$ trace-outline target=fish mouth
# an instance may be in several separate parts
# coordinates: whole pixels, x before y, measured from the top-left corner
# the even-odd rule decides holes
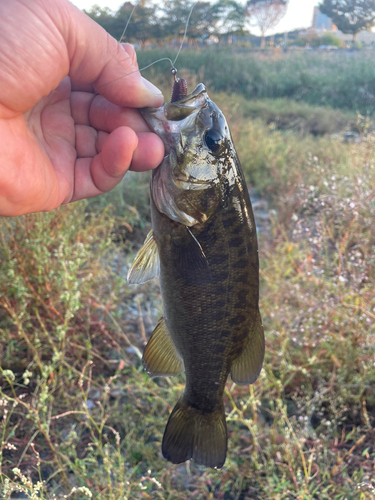
[[[166,138],[166,134],[176,132],[181,129],[182,121],[197,112],[204,107],[209,98],[204,84],[200,83],[196,87],[191,93],[174,102],[166,102],[159,108],[146,107],[140,110],[141,114],[149,126],[152,131],[161,137],[164,142]]]
[[[165,116],[168,121],[180,121],[189,116],[195,111],[202,108],[206,103],[209,99],[205,86],[201,82],[191,93],[183,97],[177,101],[164,104],[164,112]]]
[[[193,91],[189,94],[188,94],[177,101],[171,102],[172,103],[167,103],[165,104],[170,104],[179,105],[183,104],[191,106],[194,106],[197,98],[199,99],[200,97],[203,93],[207,93],[205,85],[203,83],[199,83]]]

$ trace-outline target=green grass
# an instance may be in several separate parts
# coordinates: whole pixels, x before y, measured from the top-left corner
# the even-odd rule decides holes
[[[271,129],[284,131],[289,130],[293,130],[301,137],[311,134],[315,136],[322,136],[328,134],[334,134],[350,129],[357,130],[357,118],[351,114],[342,112],[328,107],[314,106],[301,102],[299,103],[289,99],[268,99],[246,100],[245,98],[239,99],[237,95],[230,98],[226,96],[222,98],[224,106],[227,99],[226,107],[230,108],[232,103],[236,108],[236,112],[245,118],[255,119],[260,117]]]
[[[200,51],[182,51],[176,64],[177,68],[182,68],[216,91],[242,95],[248,99],[270,99],[286,98],[318,106],[328,106],[342,110],[374,114],[375,110],[375,69],[373,63],[373,50],[366,50],[359,52],[315,53],[292,51],[285,55],[281,52],[255,53],[247,50],[237,51],[213,47]],[[141,68],[163,57],[170,57],[173,61],[177,51],[161,50],[140,51],[136,54]],[[170,77],[170,64],[165,60],[142,73],[153,81],[164,81]]]
[[[183,389],[184,377],[152,381],[143,371],[139,353],[161,314],[160,292],[156,280],[137,287],[128,286],[125,276],[135,248],[148,230],[148,174],[127,174],[122,185],[106,196],[68,206],[51,213],[0,220],[0,356],[1,362],[0,409],[0,487],[6,500],[14,490],[24,491],[28,498],[117,499],[320,500],[372,499],[375,487],[375,398],[374,394],[375,272],[375,140],[369,136],[362,144],[344,144],[340,138],[328,135],[320,137],[276,129],[264,120],[253,117],[253,104],[218,93],[215,98],[228,118],[248,182],[270,201],[271,233],[260,233],[261,283],[261,308],[267,341],[265,365],[258,382],[249,389],[228,382],[225,397],[229,435],[229,448],[226,466],[218,472],[191,464],[174,466],[161,457],[161,440],[168,415]]]

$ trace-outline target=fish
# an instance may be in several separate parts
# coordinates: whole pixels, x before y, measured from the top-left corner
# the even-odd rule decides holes
[[[254,384],[260,374],[265,352],[265,339],[259,307],[259,264],[256,228],[250,199],[244,176],[224,114],[210,98],[204,85],[200,83],[189,95],[181,79],[176,79],[171,101],[158,108],[145,108],[140,111],[150,127],[164,142],[166,155],[152,175],[150,186],[152,228],[128,273],[128,283],[141,284],[159,275],[162,300],[163,314],[144,350],[143,365],[150,377],[175,376],[185,371],[186,383],[183,393],[169,416],[162,442],[162,451],[164,458],[175,464],[190,460],[210,468],[222,468],[226,460],[228,436],[223,398],[228,375],[238,385]]]

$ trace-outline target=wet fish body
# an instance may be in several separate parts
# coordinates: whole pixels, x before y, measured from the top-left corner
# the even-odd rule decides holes
[[[201,83],[192,93],[158,109],[148,108],[142,112],[150,126],[164,141],[167,154],[162,163],[153,173],[151,188],[152,230],[129,272],[128,279],[130,283],[141,283],[159,274],[164,314],[145,349],[143,359],[144,367],[151,376],[171,376],[186,371],[186,387],[169,418],[163,438],[163,456],[175,464],[191,459],[206,466],[220,468],[224,465],[227,448],[227,431],[223,401],[223,394],[228,375],[238,384],[250,384],[255,382],[261,370],[264,354],[264,337],[259,308],[259,268],[256,230],[250,199],[242,171],[225,118],[219,109],[209,98],[204,87]]]

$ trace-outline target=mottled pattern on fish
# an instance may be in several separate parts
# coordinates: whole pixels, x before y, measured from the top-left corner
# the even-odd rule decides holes
[[[258,262],[257,247],[254,223],[250,217],[251,231],[246,223],[246,216],[244,212],[246,191],[234,193],[227,207],[219,207],[218,211],[200,228],[192,228],[192,232],[197,238],[207,258],[212,277],[212,282],[204,285],[189,284],[180,274],[178,259],[174,259],[175,245],[172,240],[182,230],[179,224],[153,210],[154,234],[160,252],[160,278],[163,301],[164,318],[178,351],[183,354],[186,374],[186,383],[185,396],[188,403],[199,407],[203,411],[212,411],[221,403],[224,387],[233,361],[242,352],[254,320],[254,316],[258,315]]]
[[[184,392],[170,416],[163,439],[163,455],[175,464],[190,459],[211,467],[222,467],[226,458],[227,434],[223,402],[223,393],[229,373],[236,383],[245,384],[254,383],[261,369],[264,353],[264,337],[258,305],[259,297],[259,268],[256,229],[247,187],[225,120],[220,111],[209,99],[204,88],[198,87],[192,94],[164,112],[168,119],[162,118],[148,120],[164,141],[169,154],[153,176],[151,187],[152,221],[153,231],[149,236],[145,246],[159,256],[157,271],[149,250],[140,253],[129,274],[131,282],[139,282],[158,273],[160,278],[164,318],[159,324],[145,350],[144,363],[146,370],[153,376],[177,374],[186,369],[186,386]]]

